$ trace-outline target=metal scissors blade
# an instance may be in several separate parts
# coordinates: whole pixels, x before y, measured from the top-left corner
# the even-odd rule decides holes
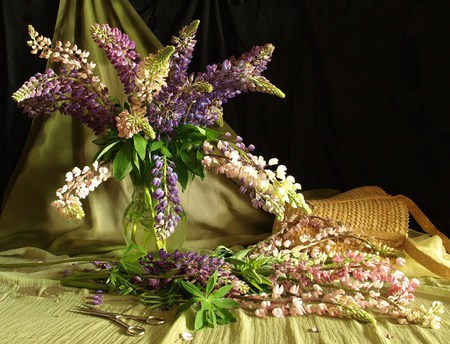
[[[93,310],[87,307],[78,307],[72,311],[75,312],[89,315],[93,315],[107,318],[117,323],[125,328],[127,334],[133,336],[141,336],[145,334],[145,330],[143,327],[130,325],[122,320],[122,316],[118,314],[110,313],[94,308]]]
[[[123,318],[134,320],[142,321],[152,325],[161,325],[165,323],[165,319],[161,317],[151,315],[147,317],[144,317],[130,314],[116,313],[108,312],[98,308],[88,305],[83,305],[84,309],[90,312],[93,312],[107,315],[116,316],[120,316]]]

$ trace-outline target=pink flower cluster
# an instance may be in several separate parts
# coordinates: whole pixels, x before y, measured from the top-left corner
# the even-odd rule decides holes
[[[397,319],[401,323],[418,323],[438,329],[443,308],[441,303],[435,302],[430,309],[423,307],[413,309],[409,307],[415,298],[414,293],[419,285],[417,278],[410,279],[397,269],[390,258],[382,257],[375,247],[365,247],[366,251],[354,249],[338,249],[337,244],[344,241],[355,242],[362,240],[349,229],[342,226],[333,226],[331,222],[312,217],[304,217],[299,220],[305,227],[310,223],[317,227],[309,233],[303,233],[301,240],[291,240],[293,232],[298,235],[298,228],[292,226],[290,230],[284,230],[252,248],[251,256],[262,255],[276,257],[278,262],[273,264],[269,278],[273,281],[272,294],[245,295],[241,304],[243,308],[252,309],[257,317],[264,317],[271,315],[275,317],[298,316],[309,314],[349,317],[359,321],[372,323],[376,322],[371,312],[388,315]],[[396,265],[404,265],[405,260],[400,257],[395,260]]]
[[[148,121],[147,117],[145,117],[145,109],[134,109],[133,107],[132,113],[125,109],[116,116],[116,126],[118,130],[118,137],[128,139],[133,137],[133,135],[137,134],[142,131],[150,138],[154,138],[155,134]]]

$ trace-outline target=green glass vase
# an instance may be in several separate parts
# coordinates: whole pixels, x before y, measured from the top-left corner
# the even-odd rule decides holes
[[[123,227],[126,244],[129,246],[133,244],[148,252],[162,249],[166,250],[166,244],[165,240],[161,240],[156,236],[154,219],[155,215],[151,193],[149,186],[132,184],[134,188],[131,201],[124,213],[123,218]]]

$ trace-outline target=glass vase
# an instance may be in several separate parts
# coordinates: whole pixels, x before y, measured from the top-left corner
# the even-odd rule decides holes
[[[154,215],[155,217],[150,188],[144,185],[139,185],[133,184],[134,188],[131,201],[124,213],[123,220],[123,227],[125,240],[127,245],[135,244],[136,245],[147,252],[163,249],[166,250],[166,244],[164,240],[160,240],[156,237]]]

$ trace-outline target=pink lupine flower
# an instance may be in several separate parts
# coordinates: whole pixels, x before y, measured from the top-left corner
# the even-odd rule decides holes
[[[272,315],[277,318],[281,318],[285,316],[283,309],[279,307],[277,307],[272,310]]]
[[[299,285],[292,285],[289,290],[290,293],[294,295],[298,295],[300,290],[300,289]]]
[[[273,287],[272,292],[272,298],[280,298],[284,291],[284,287],[281,285],[277,284]]]
[[[267,309],[261,308],[255,310],[255,315],[258,317],[265,318],[267,315]]]

